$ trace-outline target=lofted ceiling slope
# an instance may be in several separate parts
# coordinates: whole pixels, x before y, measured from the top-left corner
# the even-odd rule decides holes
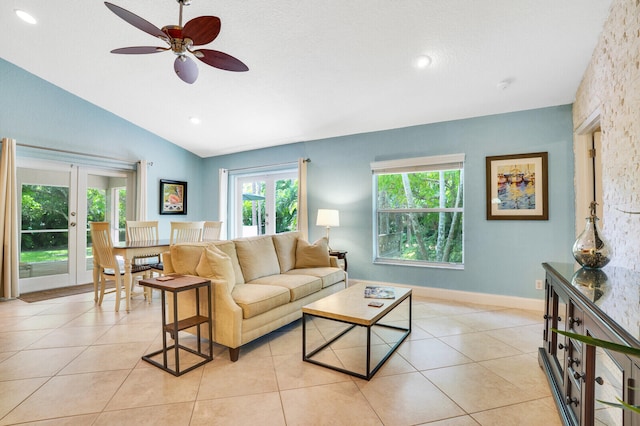
[[[251,70],[241,73],[222,71],[196,60],[200,75],[192,86],[177,78],[173,70],[174,55],[170,52],[147,55],[114,55],[112,49],[131,46],[163,46],[163,42],[123,21],[97,0],[9,0],[0,2],[0,24],[6,37],[0,48],[2,58],[66,90],[200,156],[207,157],[289,143],[571,103],[609,12],[611,0],[259,0],[225,1],[196,0],[184,9],[184,22],[201,15],[217,15],[223,23],[219,37],[205,48],[223,51],[243,61]],[[179,6],[175,0],[110,0],[159,27],[178,23]],[[24,24],[13,12],[14,7],[25,9],[38,19],[38,25]],[[419,55],[429,55],[432,64],[421,70],[413,64]],[[200,117],[200,124],[191,124],[190,117]],[[497,87],[506,80],[506,88]]]

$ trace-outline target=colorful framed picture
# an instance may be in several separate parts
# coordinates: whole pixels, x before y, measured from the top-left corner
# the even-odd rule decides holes
[[[174,214],[187,215],[187,182],[160,179],[160,186],[159,198],[160,202],[160,215],[169,214]]]
[[[509,155],[486,157],[486,174],[487,220],[548,220],[548,176],[547,168],[548,152]]]

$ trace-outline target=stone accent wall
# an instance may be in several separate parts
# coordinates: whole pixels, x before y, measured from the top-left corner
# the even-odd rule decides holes
[[[603,232],[613,249],[612,264],[640,271],[640,0],[613,0],[609,15],[589,65],[577,92],[573,110],[574,129],[581,125],[595,110],[600,109],[600,124],[602,131],[602,146],[601,159],[603,166],[603,214],[605,221]],[[620,210],[639,212],[635,214],[624,213]]]

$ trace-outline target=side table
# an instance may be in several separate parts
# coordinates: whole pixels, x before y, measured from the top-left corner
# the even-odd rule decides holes
[[[346,273],[347,271],[347,266],[348,268],[347,259],[347,251],[334,250],[330,250],[329,252],[330,256],[334,256],[338,258],[339,260],[343,260],[344,262],[344,269]]]
[[[163,341],[163,346],[160,350],[144,355],[142,359],[176,376],[186,373],[212,360],[213,356],[212,325],[212,313],[211,298],[212,294],[211,281],[200,277],[177,275],[169,275],[160,277],[140,280],[140,285],[161,290]],[[177,299],[179,293],[188,290],[194,290],[196,295],[196,315],[179,320]],[[179,331],[191,328],[197,326],[197,351],[179,344]],[[179,355],[180,349],[198,356],[203,360],[183,370],[180,369]],[[207,287],[208,301],[208,311],[207,316],[200,315],[199,291],[200,287]],[[173,322],[168,324],[166,320],[166,292],[173,292]],[[208,330],[209,348],[208,353],[202,351],[201,342],[201,324],[208,324]],[[168,352],[174,349],[175,363],[175,369],[170,368],[168,364]],[[167,332],[174,337],[174,345],[167,346]],[[162,364],[152,358],[162,353],[163,357]]]

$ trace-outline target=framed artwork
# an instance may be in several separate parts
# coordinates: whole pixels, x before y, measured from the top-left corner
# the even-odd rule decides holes
[[[187,182],[160,179],[160,186],[159,196],[160,204],[160,214],[174,214],[187,215]]]
[[[548,220],[548,175],[547,166],[548,152],[521,154],[486,157],[486,184],[487,220]]]

